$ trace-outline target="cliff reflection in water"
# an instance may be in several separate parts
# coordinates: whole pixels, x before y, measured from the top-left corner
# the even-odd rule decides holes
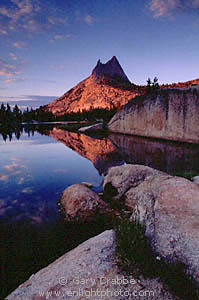
[[[95,167],[99,172],[101,174],[106,174],[109,167],[119,165],[126,163],[146,165],[166,172],[170,174],[182,174],[189,172],[195,174],[199,174],[199,145],[167,141],[157,140],[139,137],[116,134],[112,134],[107,138],[100,139],[94,138],[81,134],[66,131],[62,129],[54,128],[47,133],[52,137],[63,143],[68,147],[72,149],[82,156],[92,161]]]
[[[108,137],[112,143],[118,150],[122,158],[126,163],[147,165],[147,166],[161,170],[166,172],[170,174],[183,174],[189,172],[199,174],[199,144],[192,144],[169,141],[152,139],[133,136],[129,136],[118,134],[112,134]]]

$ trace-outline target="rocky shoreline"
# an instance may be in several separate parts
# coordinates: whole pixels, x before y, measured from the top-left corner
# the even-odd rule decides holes
[[[199,225],[199,186],[195,177],[194,183],[184,178],[172,176],[160,171],[141,165],[126,165],[110,168],[104,179],[102,198],[85,184],[76,184],[66,189],[62,194],[60,201],[67,220],[77,222],[91,222],[100,216],[109,219],[114,218],[119,222],[124,216],[131,222],[138,220],[145,230],[145,234],[149,241],[152,249],[157,255],[157,259],[168,264],[179,262],[183,265],[186,274],[199,284],[199,235],[198,231]],[[44,269],[33,275],[6,298],[8,300],[23,300],[28,299],[33,300],[56,299],[131,299],[135,297],[139,299],[189,299],[190,295],[180,298],[170,293],[158,277],[151,279],[141,276],[137,278],[131,274],[124,273],[120,265],[116,251],[117,241],[114,230],[108,230],[90,239],[64,255]],[[184,285],[185,295],[189,289]]]

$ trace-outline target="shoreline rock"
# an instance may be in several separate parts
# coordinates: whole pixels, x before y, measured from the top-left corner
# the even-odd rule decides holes
[[[138,165],[125,164],[125,165],[113,167],[109,168],[108,172],[104,179],[103,186],[103,190],[105,193],[106,187],[108,183],[112,185],[113,187],[117,189],[118,194],[114,197],[115,200],[119,200],[130,188],[135,187],[145,180],[148,176],[155,175],[160,175],[165,174],[164,172],[157,170],[151,168],[146,166]]]
[[[100,300],[102,299],[121,300],[132,299],[133,294],[138,300],[147,299],[174,300],[175,298],[164,288],[158,279],[148,279],[140,278],[139,280],[135,279],[131,276],[124,275],[117,266],[117,259],[115,255],[115,234],[113,230],[107,230],[99,235],[88,240],[64,255],[45,268],[33,275],[24,283],[6,297],[6,300],[42,300],[46,299],[53,300],[69,299],[76,300],[91,298],[90,299]]]
[[[112,209],[100,198],[98,194],[93,191],[89,187],[84,184],[74,184],[64,190],[61,196],[60,201],[62,207],[64,211],[66,219],[70,221],[90,222],[100,215],[110,215],[114,213]]]

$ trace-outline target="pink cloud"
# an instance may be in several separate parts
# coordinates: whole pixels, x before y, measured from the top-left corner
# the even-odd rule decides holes
[[[84,19],[84,20],[86,23],[86,24],[90,25],[94,22],[94,18],[90,15],[86,15]]]
[[[187,1],[181,0],[151,0],[149,3],[148,7],[151,12],[152,12],[153,16],[153,17],[157,18],[172,15],[174,12],[179,11],[189,11],[199,9],[199,0],[191,0]]]
[[[24,48],[26,45],[26,43],[22,41],[17,41],[13,43],[13,46],[19,49]]]
[[[25,81],[27,79],[21,78],[12,78],[10,79],[4,80],[3,82],[7,84],[9,84],[19,82]]]

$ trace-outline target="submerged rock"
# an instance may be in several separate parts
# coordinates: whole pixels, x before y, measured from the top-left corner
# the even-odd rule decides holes
[[[88,187],[83,184],[75,184],[65,189],[61,196],[60,202],[64,210],[66,217],[69,221],[75,220],[80,221],[90,221],[94,219],[97,215],[104,215],[112,213],[112,209],[98,196],[98,194],[93,191]]]
[[[81,184],[89,188],[92,188],[93,186],[93,184],[88,182],[82,182]]]
[[[96,123],[96,124],[85,127],[81,127],[78,131],[82,133],[85,133],[83,132],[87,133],[96,131],[100,131],[104,129],[103,123]]]
[[[71,300],[89,299],[102,300],[100,299],[123,300],[135,298],[138,299],[150,299],[171,300],[176,298],[171,296],[167,290],[165,290],[159,280],[155,279],[144,279],[136,280],[131,276],[124,275],[117,266],[117,259],[115,253],[115,234],[113,230],[108,230],[95,237],[90,239],[64,255],[48,266],[32,276],[9,295],[5,298],[8,300],[42,300],[47,299],[52,300],[73,299]]]
[[[192,180],[195,184],[199,185],[199,176],[196,176],[192,178]]]

